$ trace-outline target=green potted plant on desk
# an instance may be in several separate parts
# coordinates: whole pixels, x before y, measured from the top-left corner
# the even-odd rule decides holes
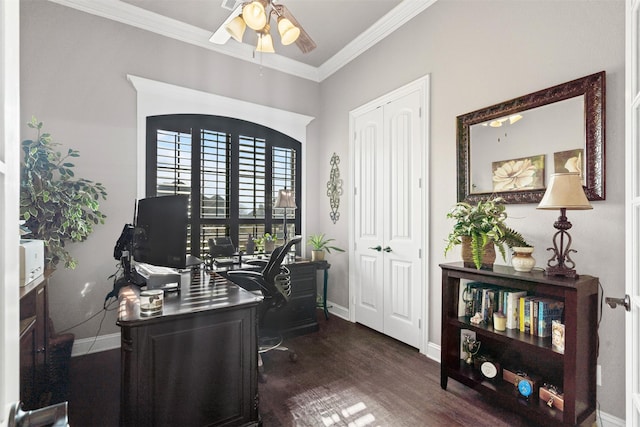
[[[506,259],[505,245],[511,248],[516,247],[530,247],[522,235],[506,225],[507,214],[505,210],[504,199],[500,197],[494,197],[474,205],[464,202],[459,202],[448,212],[447,217],[456,221],[448,237],[445,249],[445,256],[455,245],[462,245],[462,256],[465,266],[474,266],[478,269],[492,267],[496,257],[495,246],[497,246],[503,258]]]
[[[65,242],[82,242],[92,233],[94,225],[103,224],[106,216],[99,211],[99,199],[106,199],[107,194],[104,185],[81,178],[76,178],[73,170],[74,164],[69,161],[80,156],[78,151],[70,149],[64,154],[55,150],[59,143],[54,143],[50,135],[41,131],[43,124],[33,117],[27,125],[31,128],[37,130],[37,138],[33,140],[26,140],[21,143],[24,156],[21,166],[20,195],[20,217],[25,221],[24,226],[32,233],[27,237],[44,241],[45,255],[45,269],[53,270],[59,262],[63,262],[66,268],[74,269],[78,263],[65,248]]]
[[[331,249],[337,252],[345,252],[344,250],[335,246],[329,244],[335,240],[331,238],[326,238],[324,233],[310,235],[307,243],[312,247],[312,261],[320,261],[324,260],[324,252],[331,253]]]
[[[253,239],[256,246],[256,250],[258,253],[262,252],[267,253],[271,253],[275,249],[275,245],[277,241],[277,237],[266,232],[263,236]]]

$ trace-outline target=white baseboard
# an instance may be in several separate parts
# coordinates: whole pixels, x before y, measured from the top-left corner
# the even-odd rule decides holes
[[[327,303],[327,307],[329,312],[345,320],[349,321],[349,309],[347,308],[334,303],[328,300]]]
[[[625,420],[603,412],[597,410],[596,422],[599,427],[623,427],[626,425]]]
[[[121,333],[113,333],[115,334],[103,335],[98,337],[79,339],[75,339],[71,355],[72,357],[85,355],[98,352],[120,348],[121,338]]]
[[[441,346],[437,344],[430,342],[429,342],[427,346],[427,351],[426,355],[428,358],[433,360],[437,362],[437,363],[441,363]]]

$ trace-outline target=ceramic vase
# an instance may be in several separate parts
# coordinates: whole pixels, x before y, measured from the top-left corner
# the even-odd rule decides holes
[[[532,253],[535,249],[532,247],[513,247],[512,265],[515,270],[519,272],[530,272],[534,267],[536,263],[535,257],[533,259]]]

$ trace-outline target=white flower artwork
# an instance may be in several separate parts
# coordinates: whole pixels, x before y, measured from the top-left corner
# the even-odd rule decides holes
[[[492,166],[493,174],[493,191],[497,192],[529,190],[544,188],[544,155],[538,155],[524,158],[493,162]]]

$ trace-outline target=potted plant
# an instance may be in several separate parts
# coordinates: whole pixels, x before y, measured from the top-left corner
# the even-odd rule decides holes
[[[324,233],[319,234],[314,234],[310,235],[307,243],[312,247],[312,261],[320,261],[324,260],[324,252],[331,253],[331,249],[337,252],[344,252],[344,250],[335,246],[329,244],[336,240],[331,238],[326,238]]]
[[[474,205],[464,202],[458,202],[447,214],[447,218],[456,220],[452,230],[448,236],[447,245],[444,252],[445,256],[456,245],[462,245],[462,253],[464,264],[473,264],[478,270],[482,267],[491,267],[495,258],[495,244],[498,248],[504,260],[506,258],[505,245],[509,247],[530,247],[521,234],[508,227],[505,223],[507,217],[503,197],[494,197]]]
[[[34,116],[27,125],[37,131],[37,139],[22,141],[24,156],[21,166],[20,197],[20,214],[25,226],[31,233],[30,238],[43,240],[45,248],[45,268],[54,269],[59,262],[63,262],[65,267],[72,269],[77,266],[77,260],[71,256],[65,247],[65,242],[82,242],[93,232],[93,226],[104,222],[105,215],[99,211],[99,199],[106,200],[107,194],[103,185],[83,178],[75,178],[74,165],[69,159],[79,157],[79,152],[72,149],[63,154],[54,148],[61,144],[53,142],[49,133],[42,133],[42,124]]]
[[[258,238],[254,238],[253,241],[255,242],[258,252],[264,251],[266,253],[272,253],[275,248],[275,244],[277,241],[277,236],[273,235],[269,233],[265,233],[264,235]]]

